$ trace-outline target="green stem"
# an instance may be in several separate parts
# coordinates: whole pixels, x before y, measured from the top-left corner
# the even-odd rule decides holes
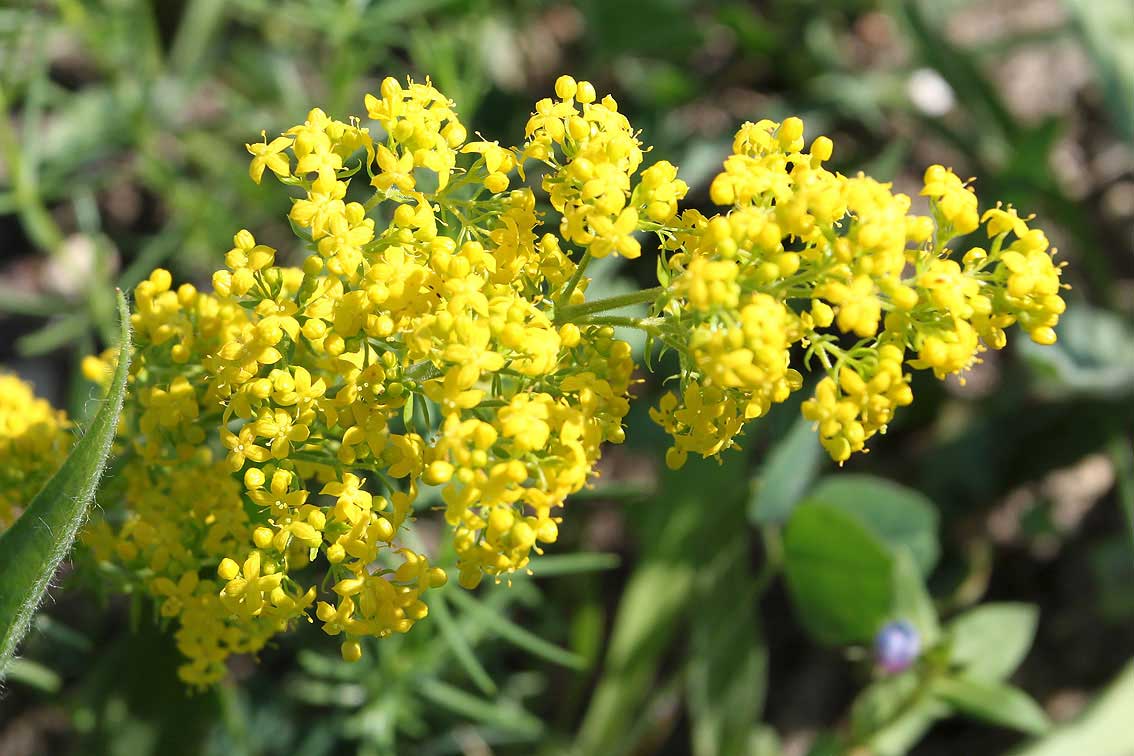
[[[638,318],[623,316],[592,316],[583,320],[575,321],[578,325],[603,325],[634,328],[655,334],[659,333],[658,327],[665,322],[665,317]]]
[[[592,258],[589,248],[585,252],[574,273],[568,282],[562,294],[558,299],[556,304],[562,306],[562,310],[570,307],[569,302],[571,297],[581,280],[584,273]]]
[[[556,322],[572,322],[586,315],[618,309],[636,304],[648,303],[654,300],[664,291],[664,287],[659,286],[627,294],[615,296],[584,303],[578,305],[562,307],[557,312]]]

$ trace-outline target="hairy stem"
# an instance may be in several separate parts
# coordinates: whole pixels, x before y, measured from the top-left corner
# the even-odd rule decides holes
[[[659,286],[623,295],[619,295],[571,306],[562,307],[557,311],[556,322],[576,322],[582,317],[593,314],[618,309],[636,304],[652,302],[664,291],[664,287]]]

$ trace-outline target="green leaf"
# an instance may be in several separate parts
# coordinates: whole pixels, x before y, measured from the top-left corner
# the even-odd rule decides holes
[[[46,694],[55,694],[62,688],[62,680],[57,673],[45,666],[27,659],[19,658],[12,660],[8,667],[6,680],[11,683],[18,683]]]
[[[1020,352],[1038,374],[1040,390],[1050,395],[1113,398],[1128,397],[1134,388],[1134,326],[1117,314],[1077,302],[1063,314],[1056,329],[1058,341],[1052,346],[1041,346],[1028,339],[1021,339],[1019,343]]]
[[[559,554],[538,556],[532,559],[529,565],[536,578],[541,578],[611,570],[617,568],[621,562],[619,555],[610,553],[584,552],[569,554]]]
[[[118,298],[121,332],[118,361],[109,392],[87,430],[55,474],[32,500],[22,515],[11,528],[0,536],[0,680],[4,676],[18,644],[26,633],[59,563],[68,553],[76,535],[85,518],[110,452],[125,394],[130,352],[129,312],[124,296],[119,292]]]
[[[909,549],[923,575],[929,575],[940,556],[937,537],[938,515],[932,501],[917,491],[887,480],[867,475],[834,475],[822,479],[808,497],[841,509],[855,516],[857,520],[893,550],[904,547]]]
[[[946,717],[950,711],[948,707],[927,694],[914,670],[878,680],[862,691],[856,699],[851,709],[851,734],[853,742],[867,745],[870,753],[880,756],[905,754],[928,730],[937,721]]]
[[[1049,728],[1049,722],[1042,708],[1024,691],[1003,683],[964,677],[936,679],[932,685],[932,691],[938,698],[952,706],[959,712],[974,718],[1031,734],[1043,733]]]
[[[931,698],[924,698],[917,701],[893,720],[871,735],[867,742],[869,752],[875,756],[905,756],[913,747],[935,723],[948,717],[950,713],[949,707]]]
[[[1008,678],[1025,658],[1034,640],[1038,619],[1038,609],[1034,605],[1019,603],[990,603],[975,608],[955,618],[947,627],[946,631],[951,640],[950,662],[969,678],[993,681],[1000,681]]]
[[[90,314],[82,310],[77,312],[73,312],[53,321],[33,332],[20,337],[16,342],[17,351],[24,356],[38,356],[53,351],[79,339],[91,325]]]
[[[693,614],[689,663],[686,689],[691,722],[692,749],[694,756],[722,756],[745,753],[753,723],[759,721],[765,695],[768,655],[761,634],[754,580],[748,564],[747,538],[743,531],[717,561],[723,563],[723,569],[705,569],[699,579],[698,611]]]
[[[825,455],[816,434],[812,429],[812,423],[801,416],[793,424],[788,434],[772,448],[753,483],[753,492],[749,501],[748,516],[752,523],[781,523],[787,520],[793,509],[803,497],[822,465]]]
[[[1134,709],[1134,661],[1127,663],[1124,669],[1100,696],[1073,721],[1061,725],[1042,738],[1011,752],[1013,756],[1063,756],[1080,754],[1094,756],[1127,756],[1134,751],[1134,730],[1130,723],[1131,713]]]
[[[811,635],[825,644],[839,645],[869,641],[890,613],[893,603],[893,559],[884,546],[856,517],[841,508],[817,499],[810,499],[796,509],[786,528],[784,540],[785,572],[788,588],[801,621]]]
[[[974,56],[953,44],[944,33],[943,15],[947,12],[942,3],[917,0],[895,5],[916,46],[917,52],[927,65],[937,70],[955,91],[966,96],[965,103],[988,134],[985,138],[998,137],[1004,146],[1012,143],[1020,127],[993,84],[984,74]]]
[[[464,612],[478,621],[487,629],[499,637],[528,652],[549,662],[577,670],[584,670],[587,666],[586,659],[546,640],[506,618],[500,613],[485,606],[463,590],[452,590],[448,592],[449,598]]]
[[[484,668],[468,640],[456,625],[445,599],[445,591],[433,591],[428,594],[431,614],[436,620],[442,636],[449,645],[458,662],[481,691],[488,695],[496,695],[497,687],[489,674]]]
[[[658,674],[675,637],[684,637],[685,619],[693,616],[701,568],[741,533],[751,533],[745,525],[744,494],[745,464],[742,455],[729,455],[720,465],[711,460],[691,459],[681,472],[666,471],[659,483],[656,497],[627,508],[643,548],[641,558],[624,589],[615,615],[602,670],[574,744],[575,753],[611,756],[632,752],[643,733],[626,723],[642,720],[641,713],[648,708],[650,697],[658,691]],[[705,503],[712,503],[713,517],[705,517]]]
[[[863,740],[892,720],[917,696],[919,689],[919,679],[915,670],[911,669],[899,674],[882,678],[874,682],[860,692],[853,702],[851,709],[851,736],[855,741]]]
[[[482,699],[440,681],[432,679],[426,679],[421,682],[418,688],[421,695],[432,703],[453,713],[463,719],[471,720],[512,733],[522,738],[535,739],[543,733],[543,724],[538,717],[510,702],[495,702]]]
[[[1116,127],[1127,140],[1134,145],[1134,6],[1126,0],[1066,0],[1066,5],[1087,51],[1093,60],[1103,93],[1102,101],[1109,110]]]
[[[895,556],[894,569],[894,600],[893,612],[894,619],[906,620],[917,630],[922,650],[935,645],[940,633],[938,617],[931,598],[928,593],[921,575],[909,550],[902,547]]]

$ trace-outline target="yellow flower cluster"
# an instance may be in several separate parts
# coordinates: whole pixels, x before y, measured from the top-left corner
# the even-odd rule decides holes
[[[73,440],[69,425],[63,413],[52,408],[46,400],[36,397],[31,386],[14,375],[0,372],[0,532],[11,525],[60,464]]]
[[[384,132],[378,140],[359,121],[337,122],[318,110],[273,141],[249,145],[255,181],[268,170],[299,193],[288,216],[302,243],[298,268],[277,264],[277,252],[240,230],[208,295],[186,284],[174,289],[168,272],[158,270],[135,291],[137,348],[123,438],[127,446],[125,521],[115,529],[103,523],[87,536],[99,559],[152,576],[145,586],[176,621],[186,681],[204,686],[220,678],[227,654],[257,650],[274,634],[312,613],[330,636],[341,636],[343,658],[359,659],[362,639],[406,632],[429,611],[422,594],[445,583],[447,574],[403,541],[422,484],[439,487],[464,586],[525,569],[540,545],[555,542],[564,499],[587,483],[605,441],[621,442],[633,367],[630,348],[607,326],[554,322],[554,300],[576,271],[554,235],[536,236],[541,221],[531,189],[508,190],[507,172],[518,166],[520,153],[483,142],[469,143],[451,103],[430,85],[384,81],[380,98],[366,97],[367,114]],[[365,165],[373,194],[362,202],[347,201],[351,180]],[[650,202],[665,202],[663,187],[656,185]],[[326,594],[317,589],[321,573],[328,575]],[[88,364],[91,375],[105,375],[104,366]]]
[[[650,412],[674,438],[666,463],[679,468],[690,453],[711,456],[733,447],[746,422],[763,415],[805,383],[801,370],[817,360],[825,374],[802,409],[836,461],[863,449],[911,399],[908,368],[930,368],[940,377],[965,371],[986,347],[1002,348],[1005,328],[1017,322],[1039,343],[1050,343],[1064,302],[1045,236],[1007,206],[978,217],[975,194],[954,173],[935,165],[925,175],[932,216],[911,214],[911,199],[865,176],[846,177],[825,168],[834,146],[823,136],[806,148],[800,119],[744,124],[709,194],[726,211],[711,217],[677,207],[688,188],[668,161],[639,170],[647,151],[612,97],[599,98],[592,84],[563,76],[555,83],[556,98],[538,101],[520,148],[468,138],[452,103],[431,85],[387,79],[364,101],[368,120],[337,121],[317,109],[283,135],[248,146],[254,182],[269,172],[294,194],[288,218],[299,240],[279,252],[240,230],[206,294],[158,269],[134,291],[136,348],[119,442],[119,473],[102,495],[106,514],[83,537],[97,561],[150,595],[176,628],[186,682],[204,687],[222,678],[229,654],[258,651],[274,635],[313,615],[351,661],[362,656],[362,639],[406,632],[427,614],[426,594],[448,579],[406,536],[417,509],[440,496],[461,586],[526,570],[533,554],[557,540],[564,502],[591,479],[605,442],[621,443],[635,366],[628,343],[615,339],[613,326],[639,327],[679,356],[681,386]],[[12,379],[0,377],[0,475],[15,476],[0,493],[0,524],[13,518],[69,439],[65,420]],[[588,262],[612,254],[635,259],[649,231],[661,239],[659,288],[588,302]],[[521,182],[536,163],[559,233],[547,231],[536,192]],[[991,241],[956,258],[947,243],[983,223]],[[653,304],[647,319],[602,315],[633,302]],[[104,357],[83,364],[94,381],[109,376]]]
[[[615,254],[634,259],[641,255],[640,243],[633,233],[643,228],[643,219],[661,225],[671,220],[677,212],[677,200],[684,197],[689,187],[677,177],[677,169],[668,162],[660,162],[643,172],[633,189],[632,181],[643,160],[643,150],[627,118],[619,112],[616,101],[609,95],[598,101],[593,85],[565,76],[558,78],[555,89],[558,100],[540,99],[526,129],[528,140],[522,154],[546,163],[550,169],[541,182],[555,210],[562,214],[560,233],[563,240],[582,246],[590,256],[600,258]]]
[[[735,136],[733,151],[709,189],[712,200],[729,210],[710,218],[690,209],[663,236],[665,250],[672,251],[658,273],[665,289],[654,308],[668,323],[660,334],[666,345],[680,353],[681,392],[667,394],[651,414],[675,439],[666,461],[678,468],[692,451],[708,457],[732,446],[745,421],[761,415],[803,385],[802,374],[789,365],[807,367],[816,358],[826,374],[801,409],[815,423],[824,447],[840,464],[886,428],[897,408],[912,402],[907,368],[931,369],[939,379],[968,370],[986,347],[1001,349],[1006,343],[1004,329],[1017,323],[1042,345],[1055,341],[1054,326],[1063,310],[1059,266],[1053,264],[1046,237],[1009,208],[999,206],[980,217],[974,191],[946,168],[935,165],[926,170],[923,195],[929,198],[932,216],[911,214],[911,199],[864,175],[847,177],[824,168],[834,149],[830,140],[820,135],[805,152],[802,121],[746,123]],[[976,231],[984,223],[991,245],[971,248],[957,259],[948,245],[953,238]]]

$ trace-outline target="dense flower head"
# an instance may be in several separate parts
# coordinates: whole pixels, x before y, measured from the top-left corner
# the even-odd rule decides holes
[[[438,503],[450,532],[457,580],[466,588],[528,570],[533,556],[558,539],[565,501],[593,478],[604,444],[622,442],[635,371],[631,346],[615,336],[614,326],[638,327],[679,358],[680,375],[650,414],[674,439],[665,462],[679,468],[691,454],[714,457],[735,446],[746,425],[803,387],[809,367],[823,373],[801,410],[839,463],[862,450],[912,398],[909,370],[962,375],[986,348],[1003,348],[1006,328],[1018,323],[1036,342],[1051,343],[1062,306],[1060,277],[1045,236],[1009,207],[998,206],[979,218],[972,188],[940,165],[925,172],[931,216],[916,215],[910,198],[873,179],[830,172],[831,139],[806,140],[799,118],[744,124],[709,194],[724,211],[711,216],[678,206],[689,189],[669,161],[642,167],[648,150],[611,97],[565,75],[555,83],[555,97],[537,102],[520,147],[469,137],[451,102],[431,85],[387,79],[365,101],[366,119],[336,120],[317,108],[280,136],[248,145],[254,182],[271,174],[292,193],[293,248],[277,250],[238,230],[208,293],[156,269],[134,292],[135,350],[117,448],[121,462],[100,500],[104,512],[83,534],[89,553],[175,623],[184,681],[203,687],[222,679],[229,654],[253,653],[298,621],[318,621],[349,661],[361,657],[363,639],[407,632],[428,614],[428,594],[449,579],[408,532],[420,511]],[[13,519],[70,440],[65,419],[13,379],[0,375],[0,475],[15,476],[0,492],[0,526]],[[588,300],[587,266],[594,257],[638,257],[649,232],[660,240],[659,288],[607,300]],[[956,255],[949,244],[984,224],[990,243]],[[601,314],[632,302],[651,303],[650,316],[638,319]],[[89,379],[107,381],[109,353],[83,363]]]
[[[298,268],[279,263],[284,256],[241,229],[207,293],[173,284],[168,271],[157,270],[135,290],[136,355],[122,440],[131,452],[122,493],[128,514],[120,525],[98,524],[86,536],[97,558],[152,577],[145,585],[166,616],[178,619],[184,679],[203,686],[219,679],[228,653],[257,650],[275,633],[312,616],[341,641],[344,658],[359,658],[362,638],[406,632],[429,612],[422,595],[448,578],[404,540],[423,485],[439,488],[465,587],[527,569],[532,555],[557,539],[563,501],[588,482],[605,441],[621,442],[633,367],[630,348],[606,326],[555,322],[555,304],[576,271],[554,234],[536,235],[542,220],[531,188],[508,189],[522,152],[482,141],[469,143],[451,103],[430,85],[386,80],[365,107],[378,128],[335,121],[318,109],[275,141],[249,146],[256,180],[268,170],[299,193],[288,216],[305,250]],[[651,178],[644,202],[668,206],[676,200],[665,168]],[[374,194],[362,203],[349,201],[350,184],[364,165]],[[590,114],[600,128],[628,129],[613,103]],[[640,160],[627,153],[620,164],[632,172]],[[106,367],[90,363],[91,376],[104,376]]]
[[[67,452],[73,439],[65,414],[53,408],[48,401],[36,396],[31,385],[14,375],[0,372],[0,531],[10,526],[55,470]]]
[[[824,448],[840,463],[864,449],[872,436],[885,431],[897,408],[912,402],[909,369],[931,369],[938,378],[964,374],[987,348],[1000,349],[1006,344],[1005,328],[1017,323],[1037,342],[1048,345],[1056,339],[1053,328],[1064,308],[1059,273],[1043,232],[1032,228],[1012,208],[999,206],[980,216],[974,190],[942,165],[927,169],[922,194],[930,200],[930,216],[914,214],[911,199],[864,175],[844,176],[823,166],[833,153],[832,141],[820,135],[805,149],[803,122],[793,117],[779,123],[766,120],[741,126],[721,173],[711,182],[710,197],[726,212],[710,217],[688,209],[662,234],[663,258],[658,277],[663,287],[654,312],[666,319],[657,336],[681,356],[680,390],[666,395],[651,415],[674,436],[667,462],[680,467],[690,451],[711,457],[732,446],[746,419],[757,417],[804,385],[801,373],[817,362],[823,374],[801,409],[814,422]],[[952,240],[975,231],[983,224],[992,243],[956,254]]]

